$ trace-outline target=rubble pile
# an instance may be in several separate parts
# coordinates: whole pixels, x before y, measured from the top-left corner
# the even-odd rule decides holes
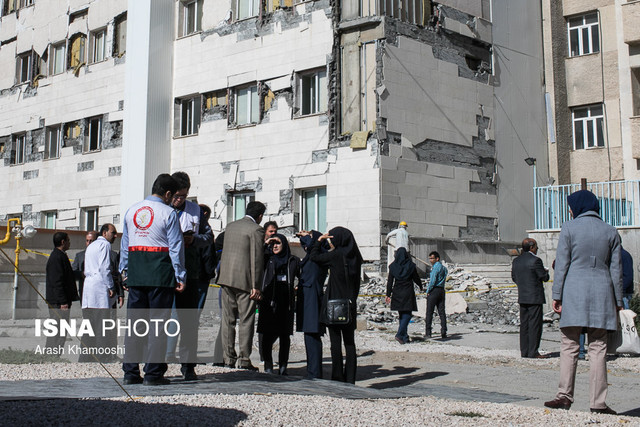
[[[449,272],[446,287],[448,293],[461,295],[468,304],[467,312],[447,314],[448,323],[479,323],[501,325],[519,325],[519,307],[517,303],[517,288],[493,289],[492,284],[487,278],[478,275],[452,264],[445,264]],[[390,323],[397,319],[397,312],[391,311],[385,302],[386,288],[386,278],[379,276],[370,278],[369,282],[361,285],[360,294],[365,296],[358,299],[358,313],[369,321],[376,323]],[[419,316],[424,316],[424,311],[426,296],[422,293],[418,293]],[[414,317],[413,322],[418,323],[424,323],[423,317]],[[436,314],[434,321],[439,322]],[[425,289],[427,280],[423,280]]]

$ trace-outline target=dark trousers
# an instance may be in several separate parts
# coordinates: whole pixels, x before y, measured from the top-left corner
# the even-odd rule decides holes
[[[328,327],[331,346],[332,371],[331,380],[346,382],[354,384],[356,376],[357,361],[354,332],[353,326],[349,325],[340,326],[332,325]],[[346,356],[346,360],[343,364],[342,345],[343,341],[345,346]]]
[[[132,333],[125,336],[125,352],[123,368],[125,378],[136,378],[140,376],[139,362],[145,361],[144,371],[147,378],[161,378],[167,370],[167,364],[163,362],[166,353],[167,339],[162,326],[156,335],[154,327],[150,327],[149,333],[142,337],[137,337],[133,332],[133,323],[137,320],[145,320],[152,324],[149,319],[166,321],[170,316],[175,291],[174,287],[130,287],[127,305],[127,319],[132,323]]]
[[[197,362],[198,340],[199,316],[200,311],[198,308],[199,293],[196,281],[188,281],[185,290],[181,293],[175,293],[175,305],[177,314],[177,318],[180,324],[180,338],[178,348],[179,358],[183,368],[194,368]]]
[[[399,324],[398,331],[396,337],[400,339],[405,343],[409,343],[408,326],[412,317],[412,311],[399,311]]]
[[[322,365],[322,347],[321,334],[317,333],[304,333],[304,337],[307,363],[307,378],[323,378]]]
[[[70,317],[70,303],[69,305],[69,309],[64,310],[60,309],[60,304],[51,304],[49,310],[49,318],[55,319],[58,325],[60,325],[60,321],[63,320],[69,321]],[[62,336],[60,332],[56,335],[51,337],[47,337],[45,345],[48,348],[58,348],[64,345],[67,336]],[[66,354],[66,351],[57,353],[58,354]]]
[[[290,344],[290,336],[286,333],[281,335],[262,333],[263,339],[262,344],[263,348],[264,368],[267,369],[273,369],[273,361],[272,348],[275,341],[279,339],[279,352],[278,363],[280,369],[286,368],[289,360]]]
[[[542,304],[520,304],[520,343],[521,357],[528,358],[532,358],[537,355],[541,339],[543,320]]]
[[[430,292],[427,298],[426,319],[425,318],[426,328],[426,335],[429,336],[432,334],[432,325],[434,310],[437,307],[438,314],[440,318],[441,328],[441,335],[444,336],[447,332],[445,304],[445,290],[441,287],[435,287]]]

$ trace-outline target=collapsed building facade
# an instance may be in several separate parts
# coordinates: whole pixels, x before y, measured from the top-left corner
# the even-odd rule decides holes
[[[402,220],[408,222],[416,255],[438,248],[447,260],[458,262],[487,262],[504,255],[500,247],[521,240],[532,225],[531,192],[533,177],[523,159],[538,158],[538,176],[547,176],[540,5],[518,0],[363,0],[355,3],[332,0],[110,0],[4,0],[0,25],[0,65],[4,71],[0,76],[0,144],[4,158],[1,215],[46,228],[92,230],[107,221],[119,226],[126,207],[145,196],[158,173],[183,170],[192,178],[190,197],[212,206],[212,227],[219,232],[229,222],[242,216],[247,202],[260,199],[268,208],[264,218],[274,219],[290,236],[297,229],[327,230],[340,224],[353,230],[366,261],[383,270],[387,254],[383,237]]]

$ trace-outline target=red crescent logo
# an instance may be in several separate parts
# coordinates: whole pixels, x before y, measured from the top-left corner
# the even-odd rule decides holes
[[[143,206],[136,211],[133,217],[133,222],[137,229],[142,230],[146,230],[152,225],[154,217],[154,212],[152,208],[148,206]]]

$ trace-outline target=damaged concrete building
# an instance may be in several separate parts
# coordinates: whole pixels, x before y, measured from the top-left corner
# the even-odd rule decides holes
[[[548,177],[543,80],[541,6],[524,0],[366,0],[343,2],[336,0],[63,0],[2,0],[0,63],[4,71],[0,77],[0,143],[4,157],[1,217],[21,216],[24,222],[47,228],[91,229],[106,221],[119,225],[124,209],[147,194],[157,173],[185,170],[192,179],[191,197],[212,207],[212,225],[216,231],[243,214],[247,202],[258,199],[267,205],[266,218],[275,219],[289,236],[297,229],[327,230],[340,224],[353,230],[365,258],[374,269],[385,269],[384,235],[402,220],[407,221],[418,257],[437,247],[449,262],[492,262],[504,255],[502,248],[520,240],[533,225],[532,192],[533,176],[523,159],[538,158],[537,176]]]

